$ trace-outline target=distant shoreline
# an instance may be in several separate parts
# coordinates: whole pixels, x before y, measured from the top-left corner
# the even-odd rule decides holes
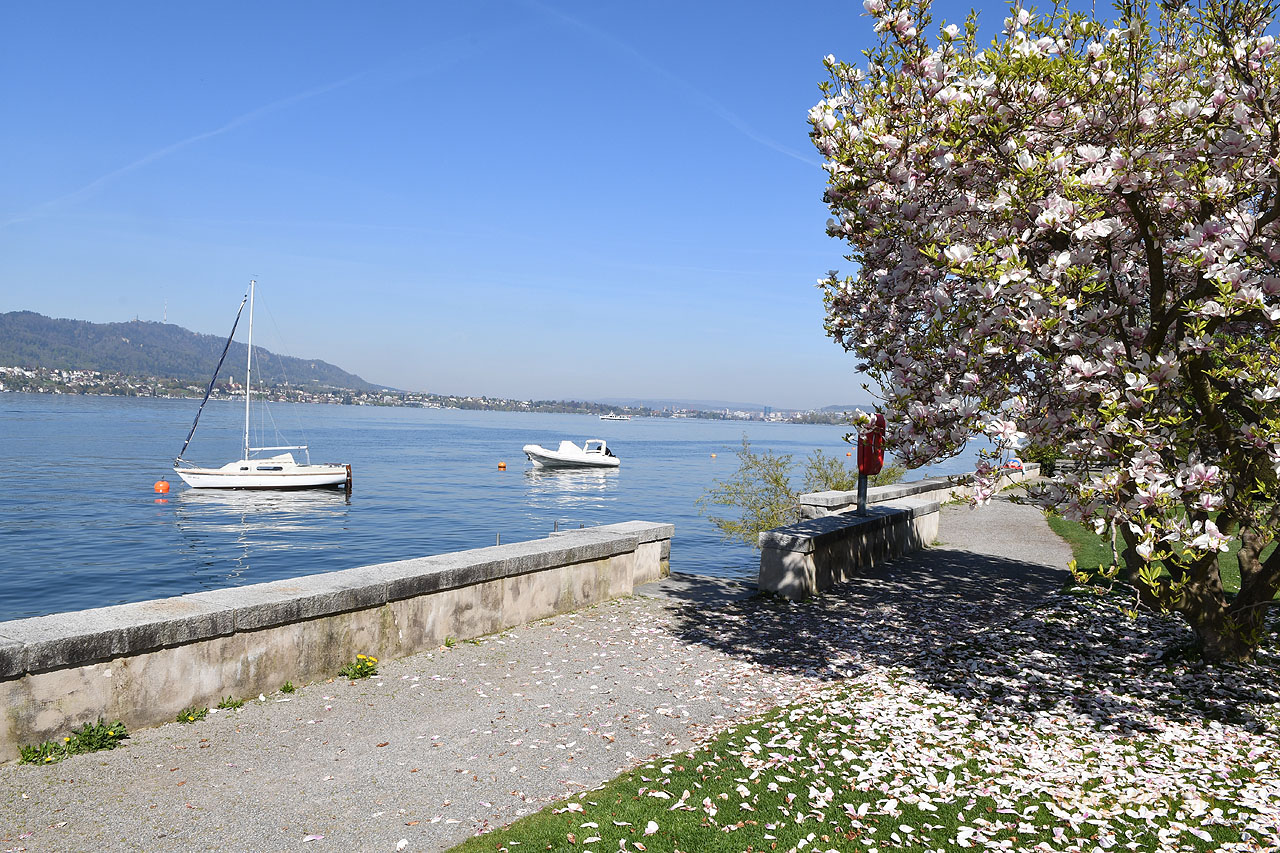
[[[506,411],[560,414],[619,415],[637,417],[847,425],[847,419],[840,413],[809,411],[779,411],[759,412],[678,408],[655,409],[641,406],[620,406],[584,401],[513,400],[500,398],[397,391],[389,389],[366,391],[341,388],[278,386],[254,389],[267,400],[338,405],[451,409],[479,411]],[[0,366],[0,391],[41,394],[182,399],[200,399],[206,387],[190,380],[130,375],[89,370],[70,370]],[[243,385],[220,381],[209,399],[236,400],[243,394]]]

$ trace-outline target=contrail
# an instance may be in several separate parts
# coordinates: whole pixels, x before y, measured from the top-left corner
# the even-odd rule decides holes
[[[628,54],[656,74],[683,91],[689,99],[708,107],[723,120],[748,138],[764,146],[811,166],[819,166],[819,162],[758,133],[736,114],[707,94],[653,61],[633,47],[610,34],[557,9],[546,6],[536,0],[526,0],[527,4],[545,13],[559,18],[563,21],[585,32],[594,38]]]
[[[372,70],[365,70],[334,82],[319,86],[265,105],[232,119],[220,127],[187,138],[150,153],[128,164],[99,177],[77,190],[41,204],[25,213],[9,218],[0,224],[1,228],[36,218],[60,207],[83,199],[116,179],[199,142],[228,132],[278,110],[348,85],[370,74]]]

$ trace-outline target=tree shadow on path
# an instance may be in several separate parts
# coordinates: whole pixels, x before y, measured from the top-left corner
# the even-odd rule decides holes
[[[1019,719],[1040,712],[1080,714],[1121,731],[1149,731],[1163,718],[1187,722],[1213,720],[1249,729],[1266,726],[1245,705],[1277,705],[1275,659],[1256,664],[1208,666],[1165,658],[1170,649],[1191,644],[1192,633],[1179,620],[1150,614],[1131,620],[1120,613],[1118,597],[1063,593],[1066,569],[948,548],[932,548],[883,563],[809,601],[794,604],[764,595],[711,607],[673,603],[673,629],[684,642],[701,644],[773,669],[835,680],[857,675],[873,667],[899,667],[933,688]]]

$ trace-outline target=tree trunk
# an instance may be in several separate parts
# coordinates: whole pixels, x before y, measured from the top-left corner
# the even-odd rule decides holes
[[[1188,620],[1196,631],[1203,659],[1209,662],[1245,662],[1251,660],[1257,648],[1255,637],[1261,620],[1256,614],[1242,618],[1238,616],[1234,627],[1226,620],[1205,624],[1196,624],[1188,615]]]
[[[1127,576],[1144,605],[1157,610],[1167,609],[1180,613],[1196,635],[1198,647],[1204,660],[1211,662],[1239,662],[1251,660],[1262,634],[1260,629],[1265,618],[1265,607],[1234,606],[1245,604],[1243,600],[1229,601],[1221,581],[1216,553],[1209,553],[1196,563],[1186,568],[1189,577],[1182,597],[1173,601],[1167,593],[1152,589],[1138,577],[1137,568],[1131,568]],[[1125,543],[1122,560],[1130,567],[1143,565],[1143,561],[1136,551],[1136,537],[1126,528],[1122,530]]]
[[[1192,579],[1188,582],[1185,595],[1177,608],[1196,633],[1203,658],[1210,662],[1246,661],[1252,659],[1262,636],[1261,628],[1266,612],[1265,607],[1248,607],[1238,598],[1229,602],[1222,586],[1215,554],[1209,554],[1201,564],[1195,567]]]

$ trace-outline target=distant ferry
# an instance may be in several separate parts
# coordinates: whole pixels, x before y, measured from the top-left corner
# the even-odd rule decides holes
[[[629,421],[632,417],[628,415],[610,414],[600,415],[600,420],[611,421]]]

